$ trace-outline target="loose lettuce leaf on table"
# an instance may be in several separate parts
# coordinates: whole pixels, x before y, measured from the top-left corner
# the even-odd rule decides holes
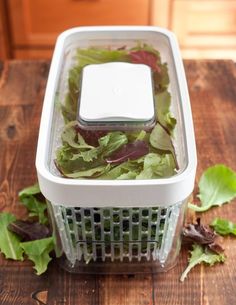
[[[200,245],[204,245],[214,252],[218,254],[222,253],[224,250],[218,242],[217,244],[217,238],[219,237],[208,225],[204,225],[200,223],[200,218],[198,218],[196,223],[190,223],[186,225],[183,229],[182,233],[183,237],[183,242],[188,243],[196,243]]]
[[[48,227],[40,223],[20,220],[15,220],[8,225],[8,230],[16,234],[20,237],[21,237],[22,241],[30,241],[44,238],[49,237],[50,233],[50,231]]]
[[[38,184],[33,185],[33,186],[26,188],[19,192],[19,198],[22,203],[27,208],[30,217],[38,217],[40,223],[45,224],[48,222],[48,218],[45,214],[47,207],[44,197],[43,197],[39,188]]]
[[[0,251],[4,254],[7,259],[19,260],[23,261],[23,251],[21,247],[20,246],[20,239],[17,235],[13,233],[8,230],[8,225],[12,222],[16,220],[15,216],[9,213],[4,212],[0,214]]]
[[[219,164],[208,168],[202,175],[199,182],[199,194],[198,196],[202,205],[198,206],[190,203],[189,206],[192,209],[198,212],[203,212],[209,209],[214,206],[220,206],[223,204],[232,200],[236,197],[236,174],[234,171],[222,164]]]
[[[221,235],[230,235],[228,234],[236,235],[236,223],[234,223],[226,219],[216,218],[212,221],[211,226],[214,228],[215,232]]]
[[[54,244],[53,239],[54,238],[51,237],[47,238],[21,243],[20,246],[24,251],[30,261],[31,260],[34,264],[34,268],[36,271],[36,275],[40,275],[46,271],[47,269],[48,264],[51,260],[52,259],[49,255],[52,250],[54,249]]]
[[[191,255],[189,259],[189,263],[187,267],[180,277],[180,281],[183,282],[192,268],[193,268],[198,264],[205,263],[210,265],[211,266],[218,262],[224,262],[225,260],[225,256],[222,254],[218,254],[214,253],[206,248],[203,247],[203,246],[196,244],[193,245],[193,249],[190,253]]]

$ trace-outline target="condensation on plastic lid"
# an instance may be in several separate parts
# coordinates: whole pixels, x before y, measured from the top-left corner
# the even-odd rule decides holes
[[[113,62],[109,63],[88,65],[83,70],[82,76],[81,93],[80,97],[78,119],[83,121],[86,124],[101,123],[108,124],[112,122],[126,123],[133,122],[146,123],[154,120],[155,115],[152,76],[150,67],[143,64],[136,64],[121,62]]]

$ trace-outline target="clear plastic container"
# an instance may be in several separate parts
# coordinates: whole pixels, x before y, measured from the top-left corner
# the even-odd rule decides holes
[[[190,104],[184,71],[177,43],[173,34],[167,30],[155,27],[130,27],[84,27],[71,29],[62,33],[57,40],[48,80],[42,114],[37,151],[36,164],[40,187],[42,192],[48,201],[48,206],[58,251],[59,260],[65,269],[71,272],[92,273],[128,273],[165,271],[174,266],[180,249],[181,241],[181,233],[187,200],[193,189],[196,169],[196,151]],[[136,46],[139,42],[151,45],[160,52],[161,60],[167,64],[170,81],[168,89],[171,95],[171,111],[177,122],[172,135],[173,143],[178,166],[175,174],[170,177],[154,179],[130,179],[126,180],[96,179],[73,179],[63,176],[55,165],[56,150],[61,146],[61,139],[64,123],[58,101],[64,102],[69,89],[67,80],[69,71],[75,64],[76,58],[76,50],[92,47],[104,47],[110,49],[131,48]],[[152,115],[152,103],[150,98],[149,112],[143,113],[142,108],[133,115],[125,110],[115,117],[112,106],[105,117],[99,113],[99,109],[86,110],[86,104],[91,97],[89,89],[92,76],[88,76],[87,92],[84,88],[85,106],[80,113],[80,103],[78,103],[77,119],[83,118],[82,127],[89,132],[100,130],[147,130],[153,128],[155,120]],[[107,86],[107,100],[109,100],[109,91],[112,87]],[[118,93],[112,89],[110,93]],[[141,72],[140,77],[145,74]]]

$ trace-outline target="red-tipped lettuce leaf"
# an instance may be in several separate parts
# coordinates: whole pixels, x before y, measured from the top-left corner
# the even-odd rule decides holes
[[[200,245],[205,245],[210,249],[218,254],[223,252],[224,251],[222,247],[216,241],[216,240],[218,236],[210,227],[206,225],[202,225],[200,222],[200,218],[197,218],[197,223],[193,224],[191,223],[186,225],[183,230],[182,233],[184,241],[185,242],[194,242]]]
[[[81,128],[77,125],[75,128],[76,132],[78,132],[83,138],[87,144],[94,146],[98,146],[99,144],[98,139],[106,135],[109,132],[105,131],[99,131],[89,130],[85,130]]]
[[[47,226],[44,225],[37,222],[33,222],[20,220],[16,220],[8,225],[8,230],[9,230],[14,233],[21,237],[23,241],[31,241],[39,239],[42,239],[50,236],[50,232]]]
[[[120,149],[113,154],[108,158],[106,160],[107,163],[112,164],[119,164],[123,162],[125,162],[129,160],[134,160],[139,158],[145,155],[149,152],[149,148],[147,143],[144,141],[134,141],[136,142],[129,143],[125,145]]]
[[[155,72],[156,72],[160,73],[161,71],[159,66],[158,65],[158,60],[159,60],[158,56],[153,53],[149,52],[145,50],[139,50],[137,51],[132,51],[129,53],[131,60],[132,63],[143,64],[147,65]]]

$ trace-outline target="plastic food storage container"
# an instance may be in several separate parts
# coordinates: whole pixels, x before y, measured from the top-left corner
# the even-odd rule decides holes
[[[193,189],[196,169],[196,151],[190,104],[183,66],[177,42],[174,35],[169,31],[156,27],[134,26],[83,27],[67,30],[58,37],[51,65],[43,106],[36,158],[36,166],[40,188],[47,200],[57,249],[57,254],[63,267],[72,272],[91,273],[128,273],[165,271],[174,266],[181,246],[181,234],[187,200]],[[116,179],[112,179],[110,171],[120,165],[119,161],[114,161],[118,150],[122,156],[121,148],[102,159],[107,165],[102,164],[103,173],[97,176],[97,170],[85,174],[73,168],[64,170],[57,161],[58,151],[63,146],[63,153],[72,152],[70,161],[78,157],[78,150],[98,152],[97,145],[105,145],[104,140],[109,132],[124,134],[126,138],[135,137],[137,146],[124,161],[139,166],[141,173],[133,175],[130,169]],[[158,172],[154,176],[144,176],[146,157],[139,150],[144,145],[151,157],[154,150],[159,159],[165,157],[175,163],[174,173],[165,175]],[[154,135],[153,130],[157,126],[168,139],[162,148],[159,140],[150,147]],[[89,134],[104,137],[99,143],[88,148],[81,136],[85,137]],[[160,106],[164,93],[168,97],[166,107]],[[70,136],[68,130],[72,133],[73,143],[68,140]],[[174,126],[168,130],[167,121]],[[85,155],[93,161],[97,157]],[[91,162],[83,156],[83,162]],[[122,54],[122,60],[117,54]]]

